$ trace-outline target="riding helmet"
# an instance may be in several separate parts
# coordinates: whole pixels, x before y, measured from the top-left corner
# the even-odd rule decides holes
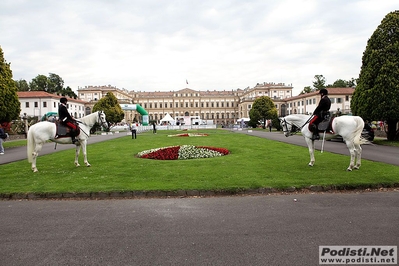
[[[326,95],[328,95],[328,90],[323,88],[324,89],[320,89],[319,94]]]
[[[60,102],[66,104],[68,100],[66,99],[68,98],[62,97],[60,100]]]

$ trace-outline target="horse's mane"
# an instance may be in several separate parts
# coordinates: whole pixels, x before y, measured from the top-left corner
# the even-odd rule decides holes
[[[92,124],[92,125],[96,122],[98,114],[98,110],[97,112],[92,113],[79,119],[76,120],[80,121],[83,122],[83,123],[88,125]]]

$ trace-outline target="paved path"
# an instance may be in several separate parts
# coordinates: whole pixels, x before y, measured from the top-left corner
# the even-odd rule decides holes
[[[0,155],[0,165],[8,163],[27,159],[27,153],[26,146],[21,147],[7,148],[5,151],[5,155]],[[75,146],[71,144],[57,144],[56,149],[55,148],[55,143],[48,142],[44,145],[41,152],[40,151],[39,156],[69,149],[75,149]],[[88,140],[88,154],[90,154],[90,144],[100,142],[117,138],[126,136],[128,133],[130,136],[130,133],[122,132],[118,132],[120,133],[115,133],[111,135],[92,135]]]
[[[255,196],[240,197],[204,198],[79,201],[74,200],[50,201],[0,201],[0,265],[20,266],[31,265],[41,266],[50,265],[130,265],[151,266],[155,265],[192,266],[201,265],[252,266],[263,265],[267,266],[318,265],[318,251],[320,245],[390,245],[399,246],[399,190],[389,192],[370,192],[342,194],[338,193],[316,194]]]

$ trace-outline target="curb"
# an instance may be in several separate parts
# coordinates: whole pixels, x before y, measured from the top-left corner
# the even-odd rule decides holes
[[[188,190],[166,191],[127,191],[74,193],[73,192],[61,193],[8,193],[0,194],[0,200],[95,200],[118,199],[143,199],[158,198],[162,199],[169,198],[200,198],[213,197],[236,196],[276,195],[306,194],[327,193],[349,193],[372,192],[376,192],[399,191],[399,183],[391,185],[356,186],[313,186],[313,185],[306,188],[301,188],[291,187],[283,189],[268,188],[248,189],[222,190]]]

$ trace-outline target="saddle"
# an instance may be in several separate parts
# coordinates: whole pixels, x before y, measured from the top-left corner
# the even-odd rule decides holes
[[[55,139],[69,137],[71,137],[70,132],[71,132],[71,128],[68,127],[63,124],[58,120],[57,120],[54,122],[56,126],[56,132]],[[77,126],[76,135],[77,137],[80,133],[80,128],[77,123],[74,124]]]
[[[318,131],[321,132],[328,131],[332,131],[332,122],[334,118],[330,115],[330,112],[327,112],[324,116],[324,117],[323,121],[318,124]]]

